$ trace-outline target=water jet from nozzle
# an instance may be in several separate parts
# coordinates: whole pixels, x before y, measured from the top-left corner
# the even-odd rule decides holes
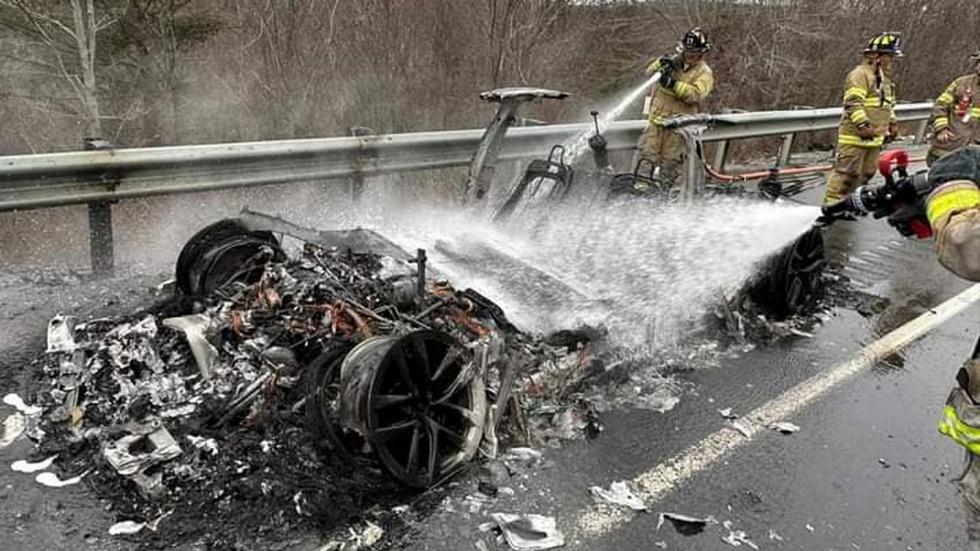
[[[595,132],[598,134],[604,131],[612,121],[617,120],[628,107],[648,90],[652,86],[659,81],[662,71],[657,71],[645,81],[626,95],[611,109],[601,117],[597,117],[598,113],[593,111],[595,126]],[[572,164],[587,150],[587,143],[592,131],[591,129],[564,143],[568,165]]]

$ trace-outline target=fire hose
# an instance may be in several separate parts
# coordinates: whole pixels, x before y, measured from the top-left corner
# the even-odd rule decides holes
[[[729,174],[718,171],[702,158],[702,163],[706,172],[712,179],[726,183],[746,182],[773,177],[806,175],[827,172],[833,169],[834,164],[826,164],[798,167],[775,167],[771,169],[734,174]],[[909,158],[912,163],[925,161],[925,156]]]

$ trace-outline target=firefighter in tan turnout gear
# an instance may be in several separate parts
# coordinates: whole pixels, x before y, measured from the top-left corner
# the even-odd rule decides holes
[[[885,143],[897,135],[897,124],[893,108],[896,100],[895,84],[892,79],[894,59],[903,55],[901,47],[901,36],[897,33],[884,32],[877,35],[870,40],[864,51],[864,60],[848,74],[845,82],[843,100],[844,112],[838,129],[838,148],[834,168],[828,179],[824,203],[829,204],[840,200],[856,188],[869,180],[875,173],[878,155]]]
[[[942,265],[964,279],[980,282],[980,181],[980,146],[970,146],[950,152],[936,161],[929,171],[929,193],[925,201],[925,213],[935,235],[937,258]],[[971,356],[956,375],[957,384],[948,397],[938,430],[965,448],[965,467],[959,481],[967,510],[967,531],[971,550],[980,550],[980,337]]]
[[[935,161],[950,152],[971,144],[980,143],[980,49],[971,56],[972,72],[956,79],[948,85],[935,101],[933,111],[933,136],[927,158],[927,164],[931,166]]]
[[[832,218],[846,212],[865,214],[873,212],[876,217],[887,216],[889,223],[904,234],[922,237],[934,236],[936,256],[939,263],[958,276],[971,281],[980,282],[980,170],[980,145],[953,150],[934,163],[924,184],[913,178],[886,180],[886,184],[874,188],[865,186],[838,202],[823,206],[824,216]],[[971,550],[980,550],[980,338],[971,357],[958,371],[955,385],[947,399],[938,428],[940,432],[965,448],[965,467],[959,480],[967,514],[967,531]]]
[[[646,70],[647,77],[660,72],[659,86],[654,91],[650,103],[648,124],[639,141],[639,158],[648,160],[655,166],[659,166],[662,181],[669,185],[676,180],[686,154],[686,145],[682,136],[663,127],[664,121],[672,116],[698,113],[700,107],[715,86],[712,71],[702,58],[712,47],[701,28],[696,27],[686,32],[679,46],[679,55],[662,57],[654,61]]]

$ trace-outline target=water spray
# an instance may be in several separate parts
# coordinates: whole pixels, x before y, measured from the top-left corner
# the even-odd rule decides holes
[[[595,133],[600,134],[605,131],[609,124],[620,117],[627,108],[648,90],[652,86],[658,82],[663,72],[658,70],[639,86],[632,90],[611,109],[605,113],[602,117],[598,117],[598,112],[592,111],[595,125]],[[568,163],[572,164],[586,151],[588,140],[593,129],[589,129],[564,144],[568,157]]]

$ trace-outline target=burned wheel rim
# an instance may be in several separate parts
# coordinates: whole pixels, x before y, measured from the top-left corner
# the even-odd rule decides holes
[[[819,292],[820,279],[825,263],[824,243],[822,233],[819,229],[814,228],[803,235],[792,245],[786,255],[783,291],[785,299],[786,313],[793,314],[804,310],[812,306]]]
[[[781,318],[807,311],[813,307],[820,293],[821,275],[826,262],[822,232],[814,227],[791,244],[774,255],[766,262],[764,270],[750,286],[748,290],[754,301],[772,315]]]
[[[200,258],[204,252],[222,240],[245,234],[247,230],[235,219],[224,219],[202,228],[189,239],[182,248],[178,256],[175,272],[177,289],[186,294],[190,294],[194,286],[191,282],[190,269]]]
[[[206,294],[232,280],[253,282],[263,273],[260,265],[250,266],[246,263],[267,247],[271,250],[270,259],[279,260],[285,258],[278,241],[271,233],[263,231],[250,231],[236,219],[225,219],[210,225],[197,232],[183,247],[178,257],[175,273],[177,288],[180,292],[187,295],[199,295]]]
[[[438,331],[417,331],[401,336],[376,337],[362,342],[347,356],[341,369],[341,389],[340,400],[341,420],[345,427],[356,430],[364,436],[387,471],[403,483],[417,487],[427,487],[451,474],[476,454],[482,434],[486,410],[486,397],[482,377],[475,373],[470,352],[449,335]]]
[[[369,438],[380,459],[394,476],[412,486],[427,487],[455,470],[475,455],[481,437],[486,407],[485,393],[482,380],[474,376],[469,356],[455,341],[443,333],[431,331],[413,332],[401,339],[390,349],[376,375],[369,397]]]

